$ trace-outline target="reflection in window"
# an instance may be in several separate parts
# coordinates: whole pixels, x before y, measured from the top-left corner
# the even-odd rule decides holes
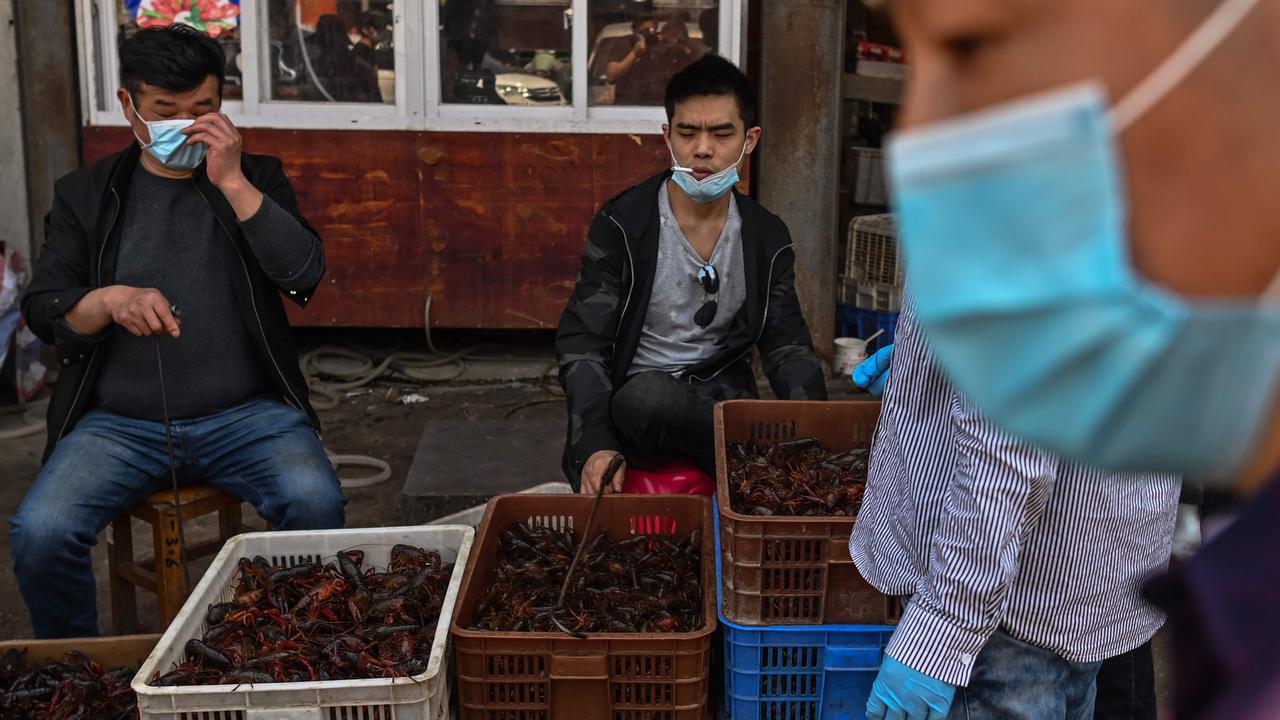
[[[673,75],[708,52],[714,52],[718,41],[719,3],[715,0],[658,0],[651,3],[620,2],[616,0],[591,0],[589,34],[592,49],[589,59],[589,101],[591,105],[655,106],[663,103],[667,83]]]
[[[446,103],[498,104],[518,106],[564,106],[572,103],[572,21],[571,0],[440,0],[440,28],[442,101]]]
[[[267,59],[272,100],[395,104],[395,74],[392,0],[266,0],[268,7],[269,54]]]
[[[224,99],[234,100],[242,98],[243,91],[239,17],[241,0],[116,0],[116,16],[119,42],[130,37],[140,28],[153,27],[166,27],[176,22],[189,25],[205,33],[218,42],[225,54],[227,61]]]

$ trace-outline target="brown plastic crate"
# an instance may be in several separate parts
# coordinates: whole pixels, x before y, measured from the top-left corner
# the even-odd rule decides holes
[[[753,625],[824,624],[893,624],[899,616],[898,601],[878,592],[863,579],[851,560],[848,544],[854,523],[853,517],[795,517],[742,515],[732,508],[728,485],[727,447],[729,442],[750,441],[767,444],[815,436],[825,448],[837,451],[870,447],[880,409],[880,401],[821,402],[740,400],[719,403],[715,409],[716,452],[724,617],[736,623]]]
[[[517,520],[531,525],[575,528],[584,525],[593,498],[586,496],[521,494],[495,497],[488,503],[464,578],[451,633],[454,645],[460,720],[703,720],[707,717],[713,632],[717,628],[713,524],[709,499],[692,496],[604,496],[596,516],[596,528],[609,530],[614,538],[638,534],[683,534],[694,528],[702,528],[703,627],[691,633],[592,634],[580,640],[558,633],[470,631],[498,546],[499,534]]]

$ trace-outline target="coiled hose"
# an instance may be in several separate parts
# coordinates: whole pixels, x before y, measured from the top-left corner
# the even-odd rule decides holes
[[[0,417],[17,415],[20,424],[15,427],[8,427],[0,428],[0,440],[7,440],[21,438],[42,432],[46,426],[45,418],[47,413],[48,398],[29,403],[20,403],[16,405],[0,408]]]
[[[413,384],[443,383],[458,379],[467,371],[467,362],[504,360],[537,362],[545,358],[483,355],[481,346],[472,346],[456,352],[444,353],[436,348],[432,339],[430,313],[433,299],[429,294],[424,304],[424,331],[428,352],[392,351],[376,348],[324,345],[305,353],[301,359],[301,366],[312,395],[312,405],[318,410],[334,410],[340,403],[344,393],[363,387],[383,378],[397,378]],[[368,476],[340,479],[342,488],[365,488],[387,480],[391,474],[391,467],[383,460],[365,455],[337,455],[325,451],[336,470],[342,467],[372,468],[375,472]],[[546,379],[556,366],[553,361],[540,375],[540,385],[552,395],[550,399],[525,403],[508,412],[507,416],[530,405],[557,401],[563,397],[559,390],[547,384]]]

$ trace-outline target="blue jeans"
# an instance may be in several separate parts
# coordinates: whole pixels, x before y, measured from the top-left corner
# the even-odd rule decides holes
[[[98,635],[95,583],[90,552],[99,534],[112,520],[153,493],[171,487],[164,423],[133,419],[101,410],[89,411],[58,444],[10,521],[11,552],[16,576],[38,639]],[[243,499],[277,529],[322,529],[343,527],[345,498],[321,444],[304,413],[275,399],[256,399],[215,415],[170,423],[180,483],[206,483]]]
[[[1101,662],[1070,662],[1053,652],[1018,640],[1001,631],[997,631],[976,658],[969,685],[958,689],[949,718],[955,720],[1092,720],[1096,689],[1095,681]]]

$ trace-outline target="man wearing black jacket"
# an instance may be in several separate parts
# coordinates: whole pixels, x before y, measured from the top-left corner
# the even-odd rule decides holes
[[[17,578],[38,638],[97,635],[97,614],[90,551],[98,533],[116,516],[170,483],[170,445],[181,481],[209,483],[246,500],[279,529],[341,528],[346,503],[323,449],[280,296],[305,306],[324,272],[324,251],[319,237],[299,214],[294,194],[277,158],[242,153],[240,134],[220,109],[225,60],[219,45],[191,28],[177,26],[143,30],[121,44],[119,102],[139,144],[58,180],[46,227],[47,239],[21,307],[33,332],[58,348],[62,370],[49,407],[45,464],[11,522],[11,550]]]
[[[579,277],[559,325],[556,342],[560,378],[568,403],[568,432],[562,467],[568,479],[585,493],[595,491],[612,457],[620,452],[632,464],[651,467],[680,456],[694,460],[708,475],[714,473],[713,407],[717,401],[757,396],[750,351],[758,347],[772,388],[779,399],[826,400],[826,386],[794,288],[794,251],[785,223],[750,198],[735,192],[738,170],[760,140],[754,94],[745,75],[730,62],[708,55],[672,77],[664,99],[669,123],[664,128],[674,167],[609,200],[591,225]],[[616,474],[612,490],[620,490],[623,473]]]

